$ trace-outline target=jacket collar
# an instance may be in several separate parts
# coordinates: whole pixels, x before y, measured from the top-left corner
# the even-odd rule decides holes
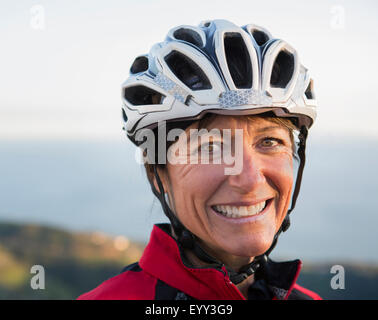
[[[139,262],[142,269],[153,276],[196,299],[205,300],[230,299],[228,300],[241,299],[245,299],[238,289],[229,279],[225,266],[217,266],[195,267],[188,264],[181,253],[179,246],[171,234],[169,224],[156,224],[153,228],[148,245],[147,245]],[[282,262],[274,262],[270,258],[256,274],[256,280],[250,289],[252,299],[254,291],[259,288],[264,287],[264,290],[271,293],[274,299],[287,299],[298,277],[301,266],[301,262],[298,260]]]

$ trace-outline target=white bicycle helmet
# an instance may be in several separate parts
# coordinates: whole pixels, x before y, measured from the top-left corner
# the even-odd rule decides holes
[[[135,145],[141,145],[144,129],[155,129],[160,121],[183,121],[200,119],[207,113],[234,115],[260,114],[272,111],[277,117],[288,117],[300,129],[298,155],[300,160],[291,205],[279,230],[276,234],[270,249],[237,272],[228,270],[231,281],[236,285],[252,274],[262,265],[276,244],[280,233],[287,230],[290,225],[289,213],[294,209],[300,187],[305,161],[305,152],[307,133],[316,118],[316,102],[313,90],[313,82],[306,68],[300,64],[297,52],[285,41],[273,38],[269,32],[263,28],[252,24],[240,27],[226,20],[205,21],[197,27],[182,25],[170,30],[164,42],[155,44],[147,55],[137,56],[130,69],[130,77],[123,83],[122,88],[124,130]],[[178,241],[182,246],[192,250],[200,259],[208,263],[221,265],[222,263],[203,250],[193,234],[180,222],[167,203],[164,190],[155,165],[154,172],[159,191],[151,184],[152,190],[161,203],[165,213],[170,220]]]
[[[122,86],[124,128],[128,136],[135,144],[139,144],[137,138],[138,134],[143,128],[155,128],[159,121],[174,121],[199,119],[206,113],[229,114],[233,115],[248,114],[258,114],[272,110],[276,116],[296,118],[298,129],[303,125],[310,129],[316,117],[316,102],[313,91],[313,82],[306,68],[300,64],[298,55],[294,48],[282,40],[273,38],[269,32],[263,28],[252,24],[240,27],[226,20],[214,20],[201,23],[198,27],[182,25],[170,30],[164,42],[155,44],[147,55],[138,56],[132,64],[129,77]]]

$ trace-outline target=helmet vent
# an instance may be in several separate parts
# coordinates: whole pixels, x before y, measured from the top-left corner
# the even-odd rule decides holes
[[[209,80],[205,74],[199,66],[193,61],[189,58],[183,54],[179,52],[174,50],[164,58],[168,65],[177,78],[193,91],[198,90],[204,90],[211,89],[212,87]]]
[[[148,70],[148,58],[145,56],[138,56],[134,61],[130,69],[130,72],[134,74],[137,73],[143,72]]]
[[[315,96],[313,90],[313,80],[311,79],[307,88],[305,91],[305,95],[307,99],[315,99]]]
[[[274,63],[271,76],[270,83],[272,87],[281,88],[285,88],[291,79],[293,75],[294,71],[294,55],[284,50],[282,50],[278,54]]]
[[[260,30],[256,30],[256,29],[252,31],[252,34],[257,44],[260,46],[264,45],[269,39],[269,36],[264,32]]]
[[[195,31],[191,29],[185,28],[180,28],[175,31],[173,35],[177,40],[180,40],[191,43],[192,44],[199,47],[203,47],[203,42],[200,35]]]
[[[124,96],[126,100],[130,102],[133,105],[149,105],[160,104],[162,100],[165,96],[158,92],[145,86],[140,85],[138,86],[127,87],[124,92]]]
[[[226,33],[224,37],[224,48],[227,62],[230,73],[234,83],[237,88],[252,88],[252,67],[250,57],[246,46],[242,37],[239,33]]]
[[[122,115],[124,122],[127,122],[128,120],[128,118],[123,108],[122,109]]]

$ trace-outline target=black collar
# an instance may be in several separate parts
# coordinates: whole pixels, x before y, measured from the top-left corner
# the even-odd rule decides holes
[[[248,299],[271,299],[275,296],[278,299],[285,299],[296,282],[301,266],[301,261],[297,259],[290,261],[276,262],[268,258],[268,260],[262,264],[261,268],[255,273],[255,281],[250,287],[248,293]]]

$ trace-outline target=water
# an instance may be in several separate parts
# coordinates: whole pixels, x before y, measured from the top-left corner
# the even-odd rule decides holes
[[[162,213],[158,201],[154,199],[142,168],[134,159],[134,147],[124,141],[116,142],[24,142],[4,142],[0,143],[0,220],[42,223],[74,230],[100,230],[114,235],[122,234],[139,241],[147,241],[153,223],[167,221]],[[292,225],[288,232],[282,235],[273,255],[282,257],[309,259],[313,261],[328,260],[340,261],[348,260],[378,263],[378,235],[377,231],[378,219],[378,143],[373,140],[350,140],[332,137],[309,142],[308,157],[300,195],[295,209],[292,214]]]

